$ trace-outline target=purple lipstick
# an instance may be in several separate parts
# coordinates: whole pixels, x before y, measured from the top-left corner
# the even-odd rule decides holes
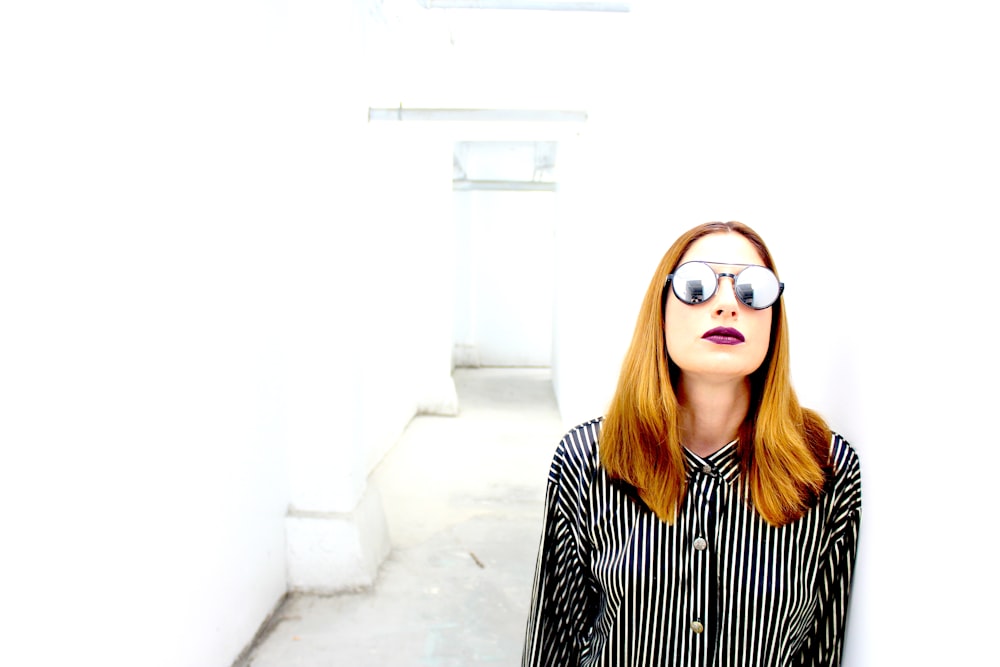
[[[737,345],[745,342],[744,336],[737,329],[726,327],[716,327],[704,333],[702,338],[714,343],[724,345]]]

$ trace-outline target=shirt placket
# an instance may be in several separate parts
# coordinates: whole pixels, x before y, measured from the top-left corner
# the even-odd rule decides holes
[[[720,481],[718,470],[708,463],[702,463],[693,469],[690,481],[693,517],[691,538],[689,542],[690,555],[693,563],[692,572],[694,586],[689,624],[693,654],[697,657],[693,664],[704,665],[710,664],[716,630],[716,560],[714,551],[717,516],[718,489]]]

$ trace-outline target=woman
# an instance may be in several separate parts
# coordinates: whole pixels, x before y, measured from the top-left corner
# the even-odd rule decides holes
[[[814,412],[801,408],[790,384],[787,329],[774,264],[762,239],[743,223],[706,223],[683,234],[664,255],[647,292],[607,416],[576,427],[559,444],[549,474],[544,525],[522,665],[736,666],[837,665],[840,659],[861,511],[859,463],[853,449]]]

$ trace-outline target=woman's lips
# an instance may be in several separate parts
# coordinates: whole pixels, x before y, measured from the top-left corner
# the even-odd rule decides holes
[[[744,336],[737,330],[733,328],[723,327],[716,327],[704,333],[702,338],[711,342],[724,345],[737,345],[745,342]]]

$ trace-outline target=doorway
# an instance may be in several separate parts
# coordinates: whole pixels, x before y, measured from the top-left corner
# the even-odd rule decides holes
[[[556,194],[552,174],[556,144],[550,142],[462,142],[456,145],[454,193],[457,263],[453,364],[457,366],[544,367],[551,366],[554,279]]]

